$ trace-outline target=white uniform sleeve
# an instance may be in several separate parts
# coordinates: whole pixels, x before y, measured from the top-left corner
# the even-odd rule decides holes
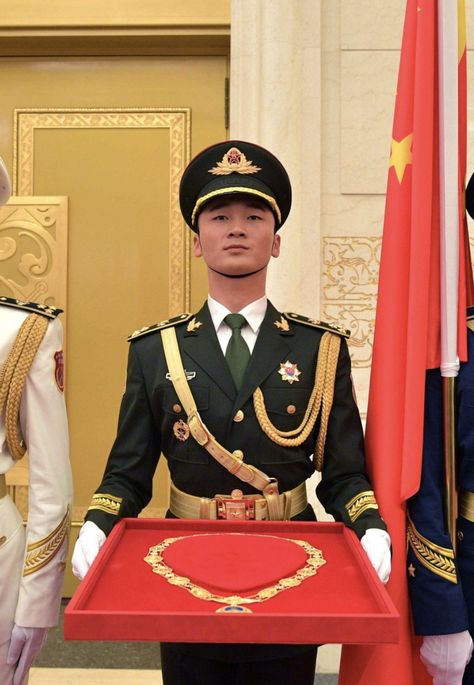
[[[64,572],[66,563],[72,501],[72,482],[69,458],[69,443],[66,410],[63,390],[62,343],[62,327],[59,319],[54,319],[50,323],[28,374],[23,393],[20,411],[20,422],[29,457],[29,509],[26,536],[26,545],[23,573],[15,619],[17,625],[29,627],[49,627],[57,624]]]

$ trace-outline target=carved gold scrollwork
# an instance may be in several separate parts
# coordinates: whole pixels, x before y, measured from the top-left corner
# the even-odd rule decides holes
[[[60,304],[65,301],[65,284],[60,283],[52,266],[60,262],[67,241],[67,202],[66,198],[22,198],[16,197],[11,199],[7,206],[0,209],[0,293],[26,301],[30,300],[47,304]]]
[[[323,238],[323,273],[322,277],[323,313],[322,318],[329,321],[335,320],[338,324],[351,331],[350,346],[353,367],[358,368],[369,367],[371,361],[377,292],[378,273],[380,260],[381,237],[340,236]]]

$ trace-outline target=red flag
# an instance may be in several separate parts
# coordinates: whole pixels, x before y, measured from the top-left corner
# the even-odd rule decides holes
[[[374,647],[344,646],[341,663],[339,684],[344,685],[421,685],[432,682],[418,658],[419,643],[413,638],[406,575],[406,539],[405,500],[418,491],[421,470],[424,404],[425,370],[440,365],[440,227],[437,4],[431,0],[407,0],[394,118],[386,201],[366,435],[367,464],[382,515],[388,526],[393,545],[392,574],[387,588],[401,615],[399,644]],[[461,360],[466,360],[466,265],[464,214],[462,209],[460,222],[459,319],[458,353]],[[460,121],[460,160],[465,159],[465,116],[462,112],[466,89],[465,56],[459,61]],[[465,164],[461,161],[460,191],[464,186]]]

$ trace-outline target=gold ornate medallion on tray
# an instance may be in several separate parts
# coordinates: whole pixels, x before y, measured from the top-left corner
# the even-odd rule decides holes
[[[148,554],[144,559],[152,568],[153,572],[163,577],[168,583],[183,588],[198,599],[220,603],[226,605],[216,610],[217,613],[253,613],[247,605],[268,600],[285,590],[298,586],[305,580],[317,574],[319,568],[326,563],[321,550],[317,549],[304,540],[298,540],[267,535],[247,535],[243,533],[216,533],[167,538],[157,545],[149,548]],[[205,538],[207,543],[212,537],[217,543],[217,538],[242,539],[246,536],[254,542],[257,537],[259,543],[271,540],[278,540],[295,545],[306,554],[306,560],[290,574],[276,580],[272,580],[270,584],[260,589],[247,592],[239,591],[228,594],[224,590],[222,594],[203,587],[204,581],[199,584],[190,578],[177,572],[165,561],[164,556],[173,544],[189,540],[195,541]]]

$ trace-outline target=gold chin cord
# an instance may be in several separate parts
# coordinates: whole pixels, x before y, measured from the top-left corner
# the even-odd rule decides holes
[[[456,554],[456,524],[458,513],[458,498],[456,484],[456,404],[455,399],[456,377],[442,377],[443,391],[444,442],[445,472],[445,494],[446,522],[452,545],[454,551]]]
[[[18,460],[22,458],[26,450],[22,437],[18,434],[19,412],[22,393],[29,370],[44,336],[49,323],[46,317],[35,314],[30,314],[23,323],[18,333],[12,348],[0,371],[0,414],[5,411],[5,424],[7,445],[13,459]]]

